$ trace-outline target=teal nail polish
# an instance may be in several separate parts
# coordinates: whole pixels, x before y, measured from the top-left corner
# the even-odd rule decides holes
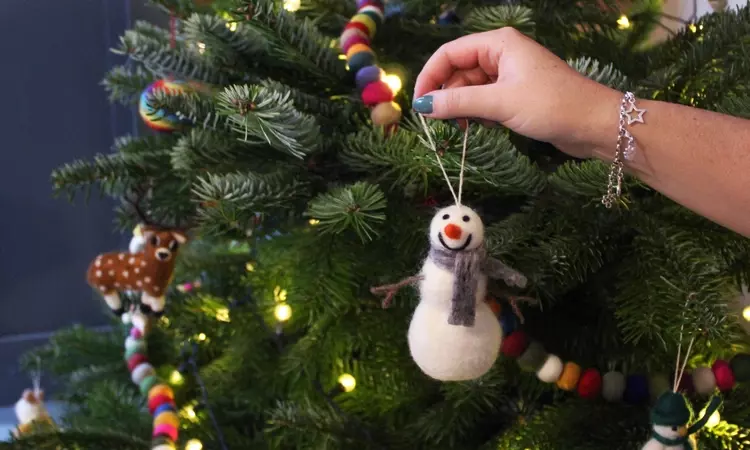
[[[433,98],[430,94],[419,98],[414,101],[412,106],[415,111],[422,114],[428,114],[432,113],[433,109]]]

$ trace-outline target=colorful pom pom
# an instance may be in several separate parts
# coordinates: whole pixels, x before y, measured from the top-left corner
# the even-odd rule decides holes
[[[141,95],[139,105],[139,114],[146,125],[155,130],[168,132],[177,130],[190,121],[162,109],[157,110],[150,105],[150,101],[153,95],[158,92],[164,92],[175,95],[188,91],[188,85],[180,81],[158,80],[147,87]]]
[[[346,41],[341,43],[341,48],[344,53],[347,54],[349,49],[353,46],[357,44],[363,44],[369,46],[370,44],[370,40],[360,34],[352,34]]]
[[[603,376],[602,383],[602,397],[606,400],[612,402],[620,401],[623,397],[626,386],[626,381],[625,377],[622,373],[615,371],[610,371]]]
[[[138,353],[136,353],[131,356],[127,361],[128,370],[131,372],[138,366],[143,363],[148,361],[146,356],[142,354]]]
[[[148,400],[148,405],[149,413],[153,415],[154,412],[157,407],[163,404],[169,404],[174,405],[174,401],[172,398],[165,395],[158,395],[153,397]]]
[[[644,375],[628,375],[626,379],[625,391],[624,392],[623,397],[626,402],[633,404],[637,404],[646,403],[649,398],[649,379]]]
[[[178,431],[177,427],[167,424],[162,424],[154,426],[153,433],[153,437],[160,436],[165,436],[169,437],[172,441],[176,441],[178,437]]]
[[[179,419],[177,415],[173,412],[164,412],[155,416],[154,422],[152,423],[156,426],[163,424],[168,424],[178,428],[179,424]]]
[[[155,370],[149,363],[145,362],[139,365],[132,371],[131,375],[131,379],[135,385],[140,385],[143,380],[149,376],[155,375]]]
[[[177,409],[176,410],[176,405],[168,403],[164,403],[156,407],[153,413],[154,418],[155,417],[163,413],[168,412],[176,413]]]
[[[348,30],[357,30],[362,33],[365,37],[372,38],[370,31],[367,25],[361,22],[354,22],[350,21],[344,28],[344,33]]]
[[[694,387],[692,379],[692,373],[684,373],[682,377],[678,386],[678,392],[690,394],[694,393]]]
[[[358,13],[370,15],[374,20],[377,16],[376,24],[377,23],[379,27],[382,23],[385,17],[383,10],[373,6],[366,6],[359,9]]]
[[[486,301],[493,313],[498,318],[502,311],[502,307],[501,305],[498,301],[493,298],[488,297],[487,301]]]
[[[735,382],[735,378],[730,366],[725,360],[716,360],[712,366],[713,371],[716,379],[716,385],[721,392],[725,392],[731,390],[734,386]]]
[[[368,52],[373,53],[372,49],[367,45],[365,44],[355,44],[349,48],[349,50],[346,55],[347,56],[347,60],[351,59],[352,56],[360,52]]]
[[[513,358],[517,358],[521,356],[528,346],[529,340],[525,332],[521,330],[517,330],[504,338],[501,344],[501,351],[506,357]]]
[[[159,378],[152,374],[152,375],[146,377],[138,384],[140,391],[142,395],[146,396],[152,387],[160,382]]]
[[[357,71],[355,76],[356,82],[357,87],[362,90],[368,85],[372,83],[381,79],[383,72],[380,68],[374,65],[364,67]]]
[[[373,7],[378,9],[382,11],[384,11],[384,3],[380,0],[358,0],[357,5],[357,9],[360,10],[367,7]]]
[[[650,377],[649,382],[649,388],[651,399],[655,401],[663,393],[671,390],[672,386],[668,378],[665,374],[661,373],[656,373]]]
[[[130,337],[134,338],[135,339],[141,339],[143,336],[142,332],[138,329],[134,327],[130,329]]]
[[[715,376],[711,368],[705,367],[699,367],[692,371],[692,375],[693,385],[696,393],[700,395],[711,395],[715,390],[717,385]]]
[[[361,68],[372,65],[377,61],[373,53],[365,52],[361,52],[356,54],[355,54],[347,61],[349,69],[356,74]]]
[[[573,362],[569,362],[565,364],[562,374],[557,382],[557,386],[561,389],[567,391],[571,391],[575,389],[578,383],[579,379],[581,375],[581,367]]]
[[[581,374],[577,389],[579,396],[585,399],[594,399],[600,394],[602,387],[602,377],[598,370],[594,368],[588,368]]]
[[[131,351],[134,353],[145,353],[147,347],[146,342],[142,339],[135,339],[129,336],[126,338],[125,347],[126,351]]]
[[[377,25],[374,19],[367,14],[359,13],[352,17],[349,23],[359,23],[363,24],[366,28],[368,32],[369,37],[372,38],[374,37],[377,30]]]
[[[396,102],[387,102],[385,103],[380,103],[374,107],[371,113],[371,119],[375,125],[384,126],[390,125],[398,122],[402,116],[401,108]]]
[[[548,356],[542,345],[538,342],[532,341],[522,355],[517,359],[518,364],[522,370],[530,372],[535,372],[541,368]]]
[[[730,367],[735,377],[736,382],[744,383],[750,381],[750,354],[736,354],[730,362]]]
[[[383,81],[376,81],[366,86],[360,95],[366,106],[373,106],[381,103],[392,102],[394,95],[389,86]]]
[[[355,36],[358,36],[368,41],[370,41],[369,37],[366,32],[364,32],[356,28],[349,28],[351,29],[344,30],[341,35],[339,40],[343,50],[343,45]]]
[[[510,309],[505,309],[502,313],[500,317],[500,323],[502,331],[505,336],[509,335],[513,333],[517,330],[518,326],[518,319],[514,312]]]
[[[563,370],[564,366],[562,360],[557,356],[553,354],[549,354],[544,362],[537,372],[537,376],[542,382],[549,383],[553,383],[557,382]]]
[[[157,444],[152,442],[152,445],[151,450],[176,450],[175,444],[171,442],[165,442],[159,443]]]
[[[174,393],[171,387],[165,384],[157,384],[150,389],[148,393],[148,399],[152,398],[159,395],[163,395],[168,397],[174,400]]]

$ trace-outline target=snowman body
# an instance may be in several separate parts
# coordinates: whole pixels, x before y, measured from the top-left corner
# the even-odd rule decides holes
[[[674,445],[663,444],[653,437],[642,447],[642,450],[692,450],[696,448],[693,436],[689,436],[686,443]],[[660,425],[653,425],[653,429],[654,433],[671,440],[680,438],[679,429],[683,429],[686,427],[676,427],[677,430],[670,426]]]
[[[411,321],[408,333],[408,339],[411,355],[422,371],[432,378],[444,381],[460,381],[478,378],[491,368],[498,356],[502,339],[502,331],[499,322],[485,300],[487,285],[487,275],[478,274],[474,301],[476,305],[474,326],[453,325],[449,323],[456,280],[456,276],[451,270],[439,265],[428,257],[422,268],[419,286],[420,300]],[[455,205],[439,211],[432,220],[429,243],[434,246],[441,245],[446,249],[459,251],[475,249],[483,243],[484,231],[483,224],[476,213],[468,207]],[[460,227],[462,231],[456,231],[456,227]]]

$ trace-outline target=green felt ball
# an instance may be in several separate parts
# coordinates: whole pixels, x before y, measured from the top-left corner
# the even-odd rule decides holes
[[[142,348],[126,348],[124,355],[124,357],[125,361],[131,360],[129,359],[136,354],[145,354],[145,346]]]
[[[139,386],[140,392],[141,390],[142,395],[147,396],[149,391],[152,387],[160,382],[160,379],[154,375],[150,375],[142,380]]]
[[[547,353],[541,344],[537,342],[532,342],[517,360],[518,364],[522,370],[530,372],[536,372],[542,367],[546,360],[548,355]]]
[[[668,378],[665,374],[661,373],[656,373],[650,377],[649,382],[649,391],[653,401],[657,400],[664,392],[671,390],[671,386]]]
[[[375,57],[373,53],[364,51],[358,53],[354,54],[349,58],[348,63],[349,68],[352,73],[357,73],[361,68],[375,64]]]
[[[144,353],[147,346],[145,341],[142,339],[135,339],[128,337],[125,342],[125,349],[128,350],[133,349],[137,349],[139,353]]]
[[[730,366],[734,375],[736,381],[741,383],[750,381],[750,354],[736,354],[730,362]]]

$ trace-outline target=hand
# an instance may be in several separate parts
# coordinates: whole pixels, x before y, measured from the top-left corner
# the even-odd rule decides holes
[[[500,123],[518,133],[534,139],[551,143],[571,156],[585,158],[601,147],[612,147],[617,131],[618,110],[621,94],[580,74],[559,58],[531,39],[511,27],[469,35],[443,45],[427,62],[416,81],[414,110],[429,117],[442,119],[461,118],[478,118],[485,122]]]

